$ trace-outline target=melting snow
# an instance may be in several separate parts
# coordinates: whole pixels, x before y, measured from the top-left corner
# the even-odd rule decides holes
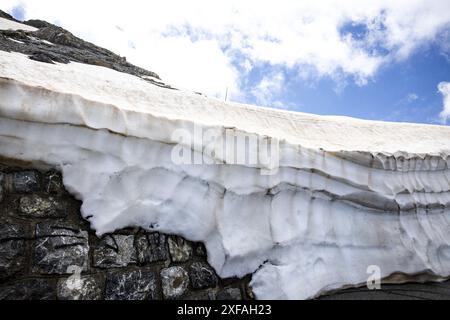
[[[3,18],[0,17],[0,30],[18,30],[31,31],[35,31],[39,29],[37,29],[33,27],[7,19]]]

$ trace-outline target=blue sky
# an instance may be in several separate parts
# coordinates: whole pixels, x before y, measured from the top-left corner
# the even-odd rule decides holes
[[[292,110],[325,115],[333,114],[350,116],[367,119],[393,121],[429,123],[442,123],[439,114],[443,108],[443,95],[438,91],[437,84],[450,80],[450,62],[434,44],[422,48],[405,60],[385,66],[366,84],[361,86],[350,81],[342,90],[337,90],[335,81],[328,78],[319,79],[312,83],[298,77],[295,71],[284,69],[286,89],[274,98],[280,100]],[[256,82],[270,67],[261,66],[252,71],[255,75],[251,79]],[[250,103],[258,103],[257,99],[253,98]]]
[[[54,0],[4,0],[2,8],[20,20],[39,18],[61,25],[79,36],[126,56],[129,61],[156,72],[165,80],[177,86],[223,99],[227,88],[230,100],[291,110],[326,115],[346,115],[365,119],[443,124],[449,122],[450,110],[450,1],[446,0],[346,1],[327,0],[316,2],[280,0],[275,5],[269,1],[183,1],[177,0],[163,1],[102,1],[68,0],[63,2]]]

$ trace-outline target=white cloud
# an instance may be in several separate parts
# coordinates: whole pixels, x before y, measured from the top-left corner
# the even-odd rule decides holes
[[[264,106],[273,106],[277,107],[282,106],[282,102],[275,100],[276,96],[280,95],[284,88],[285,76],[280,72],[276,72],[269,75],[264,76],[261,80],[251,91],[252,95],[255,97],[257,104]]]
[[[440,53],[446,58],[449,63],[450,61],[450,27],[443,32],[438,35],[437,44],[438,44],[440,49]]]
[[[337,82],[351,80],[362,86],[373,77],[382,65],[406,58],[419,47],[425,43],[436,40],[437,35],[450,24],[450,0],[381,0],[377,1],[339,0],[306,1],[288,0],[271,1],[259,0],[227,0],[219,1],[197,0],[186,1],[180,0],[153,1],[77,0],[2,0],[2,8],[8,11],[21,2],[26,8],[25,18],[39,18],[58,23],[81,37],[117,52],[131,61],[158,73],[165,79],[179,86],[221,97],[228,86],[232,98],[242,96],[242,81],[255,65],[266,64],[276,69],[283,68],[293,69],[303,76],[306,69],[309,77],[316,78],[329,77]],[[366,32],[362,38],[354,37],[350,34],[342,34],[341,28],[350,22],[364,26]]]
[[[222,97],[225,93],[228,87],[230,94],[239,95],[238,79],[239,75],[231,63],[230,58],[225,55],[215,41],[207,40],[192,41],[187,37],[161,37],[148,43],[140,42],[136,45],[136,52],[130,54],[133,61],[141,65],[145,65],[151,70],[155,70],[167,81],[189,89],[204,92],[217,97]],[[148,55],[140,55],[140,51],[146,52]],[[155,46],[159,50],[153,50]]]
[[[447,122],[448,118],[450,118],[450,82],[442,82],[438,84],[438,88],[439,92],[443,95],[443,109],[441,113],[440,114],[440,118],[444,124],[445,123]]]
[[[420,97],[415,93],[410,93],[406,96],[406,100],[409,104],[410,103],[417,100]]]
[[[275,71],[263,76],[261,80],[254,86],[251,88],[250,93],[253,97],[252,101],[255,101],[257,105],[268,107],[272,107],[280,109],[291,110],[298,110],[302,105],[297,102],[295,103],[286,100],[284,95],[287,91],[286,86],[286,77],[281,71]]]
[[[410,92],[402,98],[395,104],[398,106],[407,106],[418,100],[420,98],[419,95],[413,92]]]

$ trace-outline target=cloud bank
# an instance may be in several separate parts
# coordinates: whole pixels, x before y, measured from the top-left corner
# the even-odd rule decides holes
[[[311,2],[303,1],[242,1],[234,0],[220,1],[192,0],[143,1],[135,0],[122,1],[52,0],[2,0],[2,8],[10,12],[20,7],[24,9],[24,19],[41,18],[61,25],[79,36],[126,56],[129,61],[156,72],[164,79],[175,85],[222,98],[227,88],[231,99],[245,101],[248,95],[267,105],[276,103],[275,93],[282,91],[286,76],[276,70],[288,70],[305,79],[330,78],[338,82],[352,81],[360,85],[366,85],[383,65],[408,58],[416,49],[425,44],[437,40],[450,23],[450,0],[346,1],[328,0]],[[264,65],[268,72],[257,79],[247,88],[252,70]]]

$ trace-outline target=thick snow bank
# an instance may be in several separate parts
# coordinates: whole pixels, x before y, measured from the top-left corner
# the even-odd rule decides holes
[[[15,30],[32,31],[36,31],[37,29],[31,26],[30,26],[0,17],[0,30]]]
[[[82,213],[98,234],[133,225],[169,233],[179,234],[192,240],[205,242],[210,262],[220,276],[241,276],[254,271],[252,287],[257,298],[309,298],[331,289],[366,283],[368,266],[377,266],[383,278],[395,273],[413,274],[426,273],[437,278],[450,276],[450,127],[377,122],[341,117],[325,117],[228,103],[187,92],[161,88],[139,78],[104,68],[74,63],[51,65],[32,61],[21,54],[0,52],[0,156],[60,167],[63,172],[65,186],[83,202]],[[205,141],[188,143],[173,133],[180,130],[195,135],[199,125],[220,137],[227,135],[253,134],[260,139],[276,143],[277,163],[234,164],[225,154],[209,152]],[[174,161],[174,148],[179,141],[215,164],[181,164]],[[258,157],[262,150],[254,151]]]

